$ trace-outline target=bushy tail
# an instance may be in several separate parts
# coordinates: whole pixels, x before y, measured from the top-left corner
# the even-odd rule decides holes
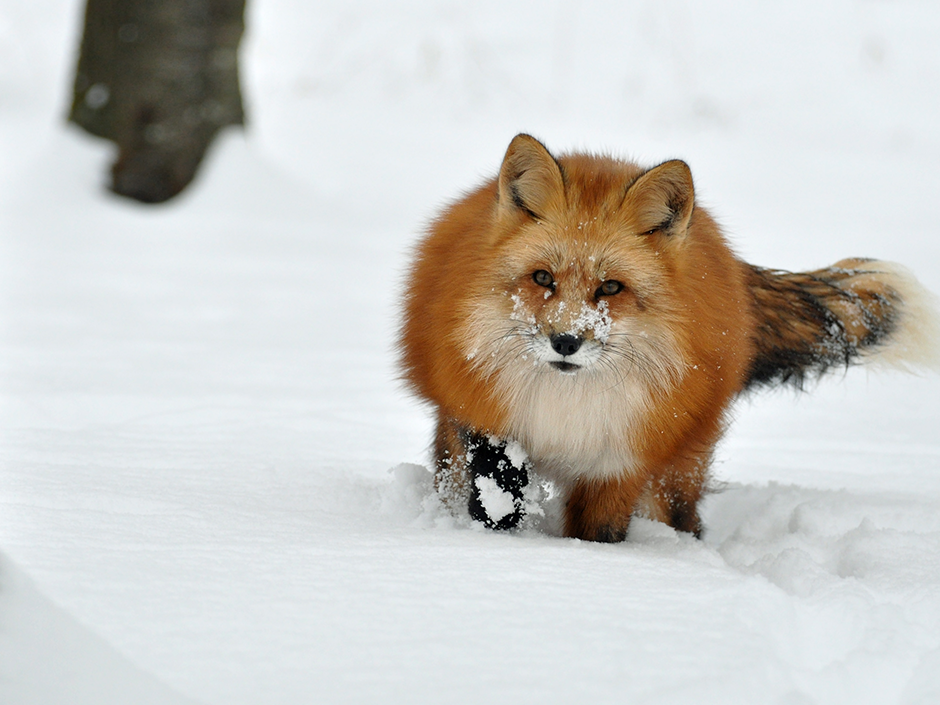
[[[761,385],[792,384],[798,387],[836,367],[845,367],[876,354],[879,361],[909,369],[924,366],[937,367],[940,351],[940,335],[932,296],[904,268],[888,262],[860,259],[845,259],[826,269],[802,273],[769,270],[747,265],[747,274],[758,320],[755,337],[756,353],[746,387],[751,388]]]

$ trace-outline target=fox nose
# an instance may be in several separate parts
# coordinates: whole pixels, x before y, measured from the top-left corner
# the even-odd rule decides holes
[[[550,336],[550,340],[553,350],[557,353],[563,356],[570,356],[577,352],[582,342],[582,338],[569,334],[555,334]]]

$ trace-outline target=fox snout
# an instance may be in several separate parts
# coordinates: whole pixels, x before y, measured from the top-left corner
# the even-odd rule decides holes
[[[583,341],[582,337],[566,333],[562,334],[553,334],[549,336],[552,349],[558,354],[566,357],[575,354],[580,348]]]

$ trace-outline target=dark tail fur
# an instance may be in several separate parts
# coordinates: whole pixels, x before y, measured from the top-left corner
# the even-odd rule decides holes
[[[875,353],[886,362],[903,366],[936,365],[938,350],[937,321],[930,304],[931,296],[905,270],[891,263],[861,259],[847,259],[825,269],[802,273],[769,270],[747,265],[748,282],[758,320],[755,336],[756,352],[746,386],[750,388],[790,383],[800,389],[805,381],[819,377],[834,368],[844,368]]]

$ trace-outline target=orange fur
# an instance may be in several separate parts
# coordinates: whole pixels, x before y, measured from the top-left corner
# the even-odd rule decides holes
[[[737,259],[712,218],[695,203],[692,176],[685,162],[671,161],[650,169],[612,158],[575,154],[554,158],[536,139],[520,134],[511,143],[498,176],[452,205],[439,216],[418,249],[406,292],[400,345],[405,376],[415,393],[433,404],[439,417],[436,451],[438,489],[455,506],[466,501],[480,473],[504,478],[532,467],[567,491],[566,535],[593,540],[623,540],[633,512],[640,511],[684,531],[701,532],[697,504],[706,488],[708,465],[733,399],[751,385],[798,380],[888,342],[900,326],[904,302],[891,277],[859,259],[825,270],[797,275],[756,268]],[[519,467],[505,445],[488,449],[486,468],[475,449],[488,437],[518,444],[527,454],[527,466]]]

